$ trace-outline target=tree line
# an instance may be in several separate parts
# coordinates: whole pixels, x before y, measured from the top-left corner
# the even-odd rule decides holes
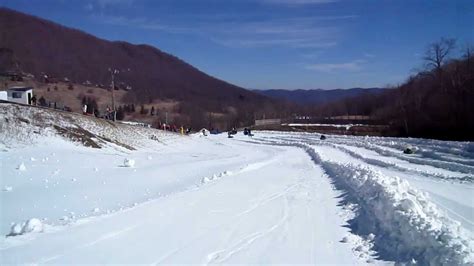
[[[443,38],[428,46],[423,57],[423,68],[410,77],[401,84],[388,88],[386,92],[379,94],[368,94],[346,99],[315,108],[309,111],[314,115],[322,117],[340,115],[367,115],[382,123],[388,124],[397,129],[401,136],[423,137],[443,139],[474,140],[474,55],[472,46],[465,46],[456,56],[456,40]]]

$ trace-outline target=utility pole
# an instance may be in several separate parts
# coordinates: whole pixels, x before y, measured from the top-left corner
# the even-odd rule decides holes
[[[112,87],[111,94],[112,98],[112,102],[113,118],[114,123],[116,120],[116,115],[115,100],[114,96],[115,84],[114,85],[115,74],[118,74],[120,70],[114,69],[109,68],[108,70],[111,74],[111,78],[112,84],[111,82]]]

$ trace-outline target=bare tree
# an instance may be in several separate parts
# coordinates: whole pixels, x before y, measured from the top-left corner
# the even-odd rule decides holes
[[[465,59],[466,60],[467,70],[469,73],[471,69],[471,62],[474,57],[474,45],[466,45],[466,46],[463,53],[463,59]]]
[[[455,39],[441,38],[440,41],[430,44],[427,49],[423,58],[426,62],[426,67],[430,70],[435,70],[438,75],[442,73],[442,67],[449,57],[450,52],[455,48]]]

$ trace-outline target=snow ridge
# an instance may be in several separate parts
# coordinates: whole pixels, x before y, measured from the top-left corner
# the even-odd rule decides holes
[[[316,163],[320,164],[334,181],[336,187],[347,192],[346,201],[353,202],[359,205],[359,215],[356,219],[358,234],[364,234],[375,233],[374,243],[379,255],[386,259],[390,259],[400,262],[407,262],[415,261],[423,265],[458,265],[474,263],[473,253],[474,255],[473,239],[469,239],[462,231],[460,224],[443,215],[434,204],[428,200],[428,196],[411,187],[406,180],[401,180],[397,177],[389,177],[366,166],[350,164],[341,164],[321,157],[314,148],[304,144],[298,144],[303,147]]]

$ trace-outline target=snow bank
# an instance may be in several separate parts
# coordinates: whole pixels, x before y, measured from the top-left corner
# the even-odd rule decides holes
[[[37,218],[33,218],[21,223],[16,223],[12,224],[10,234],[7,236],[13,236],[20,235],[33,232],[42,232],[44,227],[42,222],[38,219]]]
[[[371,168],[360,165],[338,163],[321,157],[314,148],[300,144],[316,162],[320,164],[334,181],[336,187],[346,192],[345,201],[354,202],[359,206],[358,215],[354,219],[352,229],[357,233],[365,235],[374,234],[374,240],[375,248],[383,258],[399,262],[407,262],[415,261],[423,265],[458,265],[474,263],[474,240],[469,238],[461,227],[460,223],[452,220],[439,211],[435,205],[429,201],[428,196],[411,187],[408,182],[397,177],[389,177]]]
[[[333,124],[315,123],[311,124],[297,123],[292,123],[288,124],[284,124],[282,125],[287,125],[291,127],[326,127],[343,128],[347,130],[355,126],[366,126],[368,125],[360,124]]]
[[[26,167],[24,163],[22,163],[16,168],[20,171],[26,171]]]
[[[218,174],[213,174],[212,176],[208,176],[204,177],[201,179],[201,183],[203,184],[218,180],[219,179],[223,177],[231,175],[233,173],[230,171],[225,171]]]
[[[0,133],[0,143],[8,147],[12,147],[20,145],[30,145],[37,142],[45,137],[49,137],[58,135],[67,139],[86,146],[95,147],[103,147],[109,145],[120,149],[124,148],[130,150],[141,148],[149,148],[155,145],[161,145],[164,141],[171,142],[181,139],[180,135],[151,128],[117,123],[106,120],[70,112],[65,112],[57,110],[32,106],[24,106],[6,103],[0,105]],[[150,136],[155,136],[154,140],[150,139]]]
[[[134,167],[135,163],[135,160],[127,158],[125,158],[123,164],[124,167]]]

